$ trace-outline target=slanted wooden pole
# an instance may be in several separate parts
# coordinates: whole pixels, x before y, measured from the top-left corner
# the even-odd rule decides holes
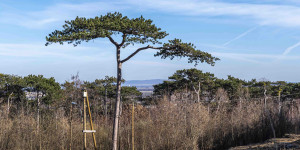
[[[85,88],[83,94],[84,99],[84,103],[83,108],[84,113],[83,118],[84,118],[83,121],[83,130],[86,131],[86,102],[87,92]],[[83,132],[84,136],[83,134],[84,149],[85,150],[86,150],[87,146],[86,139],[86,132]]]
[[[70,113],[70,143],[69,147],[70,145],[70,150],[72,149],[72,135],[73,137],[72,132],[72,113],[73,109],[72,111],[73,107],[72,104],[73,106],[73,102],[71,102]]]
[[[132,150],[134,150],[134,103],[133,101],[132,108]]]
[[[91,130],[93,131],[94,130],[93,126],[92,117],[89,104],[88,95],[86,90],[86,97],[87,105],[89,113],[90,122]],[[97,149],[97,146],[95,136],[95,132],[92,132],[92,135],[94,144],[94,148]]]
[[[282,89],[280,87],[278,93],[278,98],[279,110],[279,114],[281,114],[282,104],[281,99],[281,95]]]

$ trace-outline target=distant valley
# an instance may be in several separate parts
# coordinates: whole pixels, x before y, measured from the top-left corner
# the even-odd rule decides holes
[[[147,91],[151,90],[152,92],[153,88],[153,84],[154,85],[158,84],[163,83],[164,80],[162,79],[152,79],[148,80],[129,80],[124,83],[123,86],[134,86],[138,88],[140,90],[149,90]]]
[[[124,83],[123,86],[133,86],[137,87],[137,88],[141,93],[142,91],[142,96],[144,97],[151,96],[153,93],[153,89],[154,91],[153,85],[154,85],[158,84],[163,83],[164,80],[162,79],[152,79],[150,80],[129,80]]]

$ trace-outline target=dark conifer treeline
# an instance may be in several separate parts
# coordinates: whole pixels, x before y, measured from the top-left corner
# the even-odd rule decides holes
[[[228,149],[229,147],[263,141],[275,137],[281,137],[287,133],[298,133],[300,128],[300,107],[298,83],[259,81],[254,80],[246,81],[229,76],[228,79],[217,79],[213,74],[194,69],[180,70],[170,77],[170,80],[155,86],[155,94],[165,95],[163,99],[156,96],[145,99],[140,98],[141,93],[134,87],[122,87],[122,98],[119,143],[121,149],[131,149],[131,116],[132,100],[137,102],[135,114],[135,149]],[[81,81],[78,75],[72,76],[71,80],[60,85],[54,78],[46,78],[42,76],[31,75],[23,77],[0,74],[0,149],[70,149],[70,142],[72,149],[82,149],[82,89],[87,88],[91,105],[91,109],[96,131],[96,139],[100,149],[111,149],[111,140],[116,84],[116,78],[107,76],[103,79],[98,79],[92,82]],[[178,93],[190,93],[197,95],[198,91],[200,102],[196,102],[199,98],[195,95],[193,100],[187,101],[170,101],[166,96]],[[72,139],[70,135],[71,124],[72,124]],[[92,148],[92,141],[87,147]],[[142,100],[147,100],[145,104]]]
[[[266,89],[266,95],[270,97],[278,97],[279,92],[280,90],[280,99],[283,101],[296,99],[300,99],[300,83],[294,83],[283,81],[268,81],[266,80],[258,81],[254,79],[247,81],[233,77],[229,75],[227,79],[220,79],[216,77],[211,73],[205,73],[200,70],[194,69],[188,69],[180,70],[176,71],[173,75],[169,77],[169,80],[162,83],[154,86],[154,93],[158,95],[171,95],[174,93],[178,93],[182,92],[184,93],[189,92],[197,94],[198,89],[200,92],[199,94],[202,100],[207,97],[207,100],[214,100],[218,89],[222,89],[225,90],[230,100],[236,100],[242,97],[246,96],[246,99],[257,99],[265,97],[264,92]]]

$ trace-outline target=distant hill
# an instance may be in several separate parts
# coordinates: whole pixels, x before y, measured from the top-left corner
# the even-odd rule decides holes
[[[163,83],[164,80],[162,79],[152,79],[150,80],[129,80],[127,81],[122,85],[127,86],[138,86],[136,87],[140,86],[138,87],[143,86],[154,86],[152,85]]]
[[[121,85],[126,86],[133,86],[137,87],[138,90],[143,93],[142,95],[143,97],[150,96],[153,94],[153,89],[154,91],[153,85],[159,84],[164,82],[162,81],[166,81],[162,79],[152,79],[150,80],[129,80],[127,81],[123,84]]]

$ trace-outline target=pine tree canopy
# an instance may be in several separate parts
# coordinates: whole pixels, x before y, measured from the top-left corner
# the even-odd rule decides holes
[[[195,65],[205,62],[213,66],[219,58],[214,57],[210,54],[197,49],[192,43],[184,43],[179,39],[169,40],[166,44],[161,41],[169,34],[163,31],[154,24],[152,20],[146,19],[142,16],[138,18],[134,18],[130,19],[126,16],[124,16],[118,12],[114,13],[108,13],[99,17],[92,18],[76,17],[76,19],[69,21],[65,21],[65,24],[63,26],[63,30],[56,30],[47,36],[46,39],[47,41],[46,46],[52,43],[58,43],[63,44],[65,41],[69,44],[74,44],[75,47],[83,41],[87,42],[94,39],[99,38],[108,38],[118,49],[127,47],[129,45],[139,44],[143,45],[148,44],[153,44],[138,48],[136,51],[121,61],[122,63],[125,62],[142,50],[151,49],[155,49],[159,51],[154,56],[159,56],[163,59],[169,58],[172,59],[175,57],[187,57],[189,63],[195,63]],[[119,35],[122,40],[119,44],[112,38]],[[155,48],[154,45],[159,45]]]

